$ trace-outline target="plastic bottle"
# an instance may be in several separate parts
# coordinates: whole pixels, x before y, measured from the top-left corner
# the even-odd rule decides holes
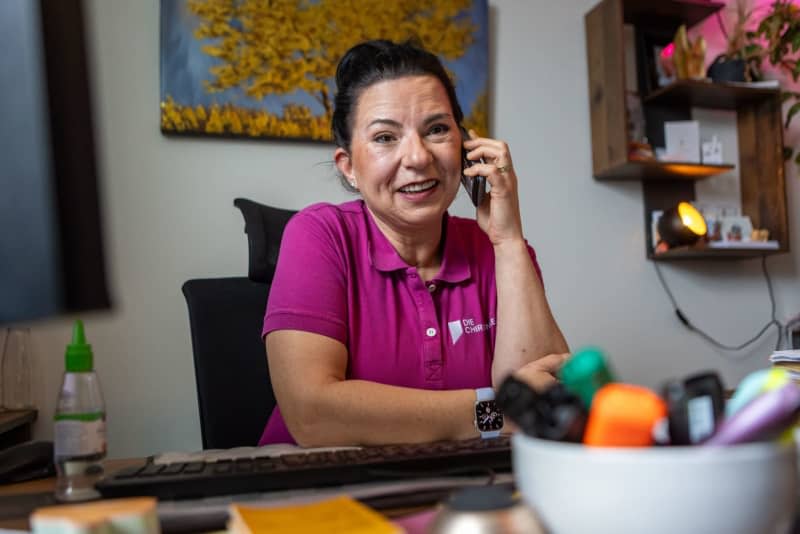
[[[54,418],[54,453],[57,472],[56,499],[63,501],[79,501],[100,497],[93,485],[103,474],[101,461],[106,455],[105,407],[98,378],[93,369],[93,356],[91,346],[86,343],[82,321],[76,320],[73,328],[72,341],[66,348],[66,368]]]

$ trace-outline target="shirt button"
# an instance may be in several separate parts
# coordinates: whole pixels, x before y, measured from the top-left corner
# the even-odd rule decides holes
[[[432,293],[436,290],[436,285],[433,283],[432,283],[427,286],[429,292]]]
[[[428,328],[426,331],[426,335],[429,337],[435,337],[437,332],[435,328]]]

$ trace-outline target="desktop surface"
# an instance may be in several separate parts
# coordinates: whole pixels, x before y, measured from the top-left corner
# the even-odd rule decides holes
[[[276,457],[196,462],[155,463],[154,458],[140,459],[106,460],[104,464],[108,476],[97,486],[105,498],[151,495],[159,498],[158,512],[163,532],[194,532],[224,528],[228,505],[233,502],[259,504],[267,502],[277,504],[305,502],[344,493],[391,517],[426,509],[444,500],[452,491],[467,485],[511,484],[511,459],[509,438],[502,437],[497,439],[359,448],[322,452],[297,452]],[[0,487],[0,528],[27,529],[27,517],[36,508],[56,504],[53,495],[55,480],[51,478]]]

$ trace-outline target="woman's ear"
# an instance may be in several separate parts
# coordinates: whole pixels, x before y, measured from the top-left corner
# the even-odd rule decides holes
[[[352,161],[349,154],[343,148],[339,147],[335,150],[334,157],[334,162],[338,169],[347,180],[354,188],[357,187],[355,180],[355,176],[353,169]]]

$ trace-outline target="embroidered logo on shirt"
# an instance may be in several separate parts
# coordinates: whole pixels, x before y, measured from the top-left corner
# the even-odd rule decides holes
[[[457,342],[463,334],[463,329],[460,320],[457,320],[448,322],[448,325],[453,345]]]
[[[464,335],[480,333],[488,330],[496,326],[496,318],[490,318],[488,323],[477,323],[474,318],[467,318],[448,322],[452,343],[454,344]]]

